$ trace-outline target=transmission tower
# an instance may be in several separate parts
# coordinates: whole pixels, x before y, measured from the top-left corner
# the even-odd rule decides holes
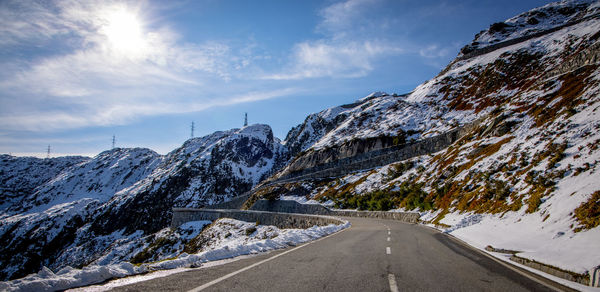
[[[51,148],[50,144],[49,146],[48,144],[47,151],[47,158],[50,158]]]
[[[115,149],[115,144],[116,138],[115,140],[115,136],[113,133],[112,140],[112,149]]]
[[[194,122],[192,122],[191,125],[191,138],[194,138]]]
[[[248,120],[247,111],[245,114],[244,125],[245,126],[243,127],[248,126]]]

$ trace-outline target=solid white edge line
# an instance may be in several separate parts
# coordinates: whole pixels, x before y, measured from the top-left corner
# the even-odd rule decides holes
[[[386,254],[389,254],[387,255],[391,254],[391,248],[390,247],[386,247]]]
[[[352,226],[343,229],[313,241],[311,241],[302,245],[276,255],[238,270],[211,281],[207,283],[190,290],[187,292],[196,292],[201,291],[207,288],[220,282],[236,275],[240,273],[262,264],[289,253],[324,239],[331,236],[342,232],[350,228]]]
[[[391,292],[398,292],[398,289],[394,274],[388,274],[388,278]]]

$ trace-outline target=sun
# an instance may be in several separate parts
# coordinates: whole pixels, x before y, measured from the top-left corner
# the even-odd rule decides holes
[[[137,56],[141,54],[145,48],[145,41],[141,22],[135,14],[123,8],[119,8],[107,14],[105,24],[102,29],[102,31],[107,38],[110,48],[118,53],[129,56]]]

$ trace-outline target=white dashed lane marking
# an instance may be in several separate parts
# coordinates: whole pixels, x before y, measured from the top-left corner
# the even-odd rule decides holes
[[[391,254],[391,248],[390,247],[386,247],[386,254],[389,254],[387,255]]]
[[[390,287],[390,291],[393,292],[398,292],[398,289],[394,274],[388,274],[388,278]]]

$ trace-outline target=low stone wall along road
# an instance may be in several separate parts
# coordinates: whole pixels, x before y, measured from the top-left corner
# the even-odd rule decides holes
[[[217,266],[196,269],[117,288],[116,291],[553,291],[553,289],[505,266],[441,233],[419,225],[390,220],[363,218],[346,218],[351,222],[352,227],[324,238],[298,246],[245,258]]]

